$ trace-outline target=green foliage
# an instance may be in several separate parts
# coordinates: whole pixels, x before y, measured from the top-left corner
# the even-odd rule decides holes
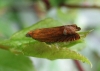
[[[0,71],[35,71],[32,63],[30,59],[29,58],[22,55],[15,55],[10,52],[9,51],[0,49]],[[2,47],[1,45],[0,48]]]
[[[6,21],[4,21],[4,19],[2,19],[0,20],[0,23],[2,23],[2,24],[0,24],[0,33],[5,34],[5,36],[7,36],[7,37],[10,36],[12,34],[11,24],[9,24],[8,20],[7,22]],[[11,32],[8,32],[8,31],[11,31]],[[7,22],[8,22],[8,25]],[[1,32],[1,31],[3,31]],[[4,26],[4,27],[3,26]],[[6,27],[7,26],[7,27]],[[2,32],[3,32],[3,33]]]
[[[48,18],[46,19],[41,21],[31,26],[20,31],[16,33],[8,40],[7,40],[0,42],[2,44],[10,47],[9,50],[14,53],[16,54],[20,54],[21,53],[25,55],[30,56],[42,58],[46,58],[51,60],[60,59],[74,59],[79,60],[83,62],[85,62],[91,65],[91,62],[85,57],[77,52],[70,49],[69,48],[77,44],[80,44],[84,42],[83,39],[89,31],[87,32],[81,32],[79,33],[81,37],[81,39],[77,41],[69,42],[56,43],[52,44],[48,44],[44,42],[40,42],[31,38],[25,36],[27,32],[30,32],[28,31],[40,28],[46,28],[58,26],[64,25],[59,22],[50,18]]]
[[[63,12],[61,8],[58,8],[57,11],[57,15],[59,19],[60,20],[66,22],[74,21],[77,16],[77,9],[67,9],[65,8]]]
[[[81,0],[66,0],[66,3],[72,5],[76,5],[81,3],[83,1]]]
[[[11,5],[12,1],[13,0],[6,1],[8,0],[0,0],[0,8],[6,7]]]
[[[81,0],[49,0],[49,1],[52,7],[53,6],[58,6],[62,4],[72,4],[70,5],[76,4],[74,5],[81,3],[83,1]]]
[[[52,7],[53,6],[58,6],[66,1],[67,0],[49,0],[49,1]]]
[[[100,71],[100,60],[97,64],[97,71]]]

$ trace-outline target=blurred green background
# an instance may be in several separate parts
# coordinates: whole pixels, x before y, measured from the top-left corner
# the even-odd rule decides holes
[[[100,41],[100,0],[0,0],[0,41],[7,39],[9,39],[12,34],[19,31],[24,28],[31,26],[33,24],[34,24],[40,20],[50,17],[60,21],[61,22],[65,25],[68,24],[72,24],[72,23],[76,24],[82,28],[82,32],[83,31],[94,29],[86,38],[85,41],[85,48],[81,51],[79,52],[81,53],[85,56],[92,62],[93,66],[93,68],[92,69],[89,65],[80,62],[80,66],[81,66],[83,70],[80,70],[76,63],[73,60],[69,59],[60,60],[50,61],[46,59],[42,59],[30,57],[30,60],[28,57],[20,56],[17,57],[8,52],[5,51],[1,49],[0,52],[0,71],[100,71],[100,45],[99,47]],[[80,47],[82,47],[81,45]]]

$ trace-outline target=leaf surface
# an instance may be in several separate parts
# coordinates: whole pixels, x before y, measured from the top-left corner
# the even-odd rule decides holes
[[[85,62],[91,65],[91,62],[85,57],[77,52],[70,49],[69,48],[77,44],[79,44],[84,43],[83,39],[84,39],[88,32],[79,32],[79,33],[81,37],[81,39],[76,41],[70,42],[53,43],[48,44],[44,42],[40,42],[31,38],[25,36],[27,32],[30,32],[28,31],[40,28],[46,28],[58,26],[60,26],[64,25],[59,22],[50,18],[48,18],[46,19],[41,21],[31,26],[20,31],[16,33],[12,36],[11,37],[9,40],[2,41],[1,44],[11,47],[10,48],[9,50],[14,53],[21,53],[25,55],[30,56],[42,58],[46,58],[51,60],[60,59],[74,59],[79,60],[83,62]],[[81,49],[81,46],[80,47]]]

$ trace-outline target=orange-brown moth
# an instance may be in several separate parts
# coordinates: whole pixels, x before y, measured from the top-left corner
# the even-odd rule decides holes
[[[31,31],[26,34],[27,37],[31,37],[36,40],[43,42],[65,42],[72,41],[80,39],[80,35],[77,33],[75,32],[81,30],[81,28],[74,24],[72,25],[58,26],[59,27],[46,28],[38,29]]]

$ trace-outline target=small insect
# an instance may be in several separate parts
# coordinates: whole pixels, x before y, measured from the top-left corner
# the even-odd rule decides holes
[[[58,27],[46,28],[38,29],[31,31],[26,34],[27,37],[31,37],[36,40],[43,42],[63,42],[74,41],[80,39],[80,35],[77,33],[75,32],[81,30],[81,28],[74,24],[71,25],[59,26]]]

